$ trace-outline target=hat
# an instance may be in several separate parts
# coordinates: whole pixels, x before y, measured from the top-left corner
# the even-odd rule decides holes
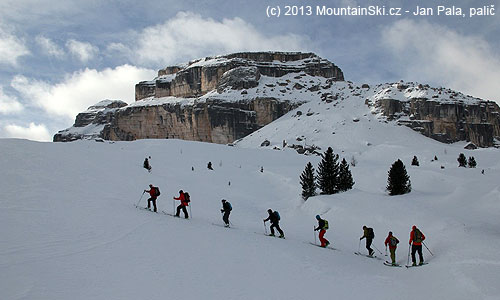
[[[417,228],[414,224],[412,227],[412,230],[415,230]]]
[[[392,235],[393,234],[392,231],[389,231],[389,235]]]
[[[180,195],[182,192],[183,194],[183,190],[179,190]]]
[[[153,185],[151,184],[148,185],[151,187],[153,187]]]
[[[226,202],[226,200],[224,199],[222,199],[221,202]]]
[[[320,215],[316,215],[316,219],[318,220],[321,219]]]
[[[272,209],[270,209],[266,210],[270,213],[272,212]]]

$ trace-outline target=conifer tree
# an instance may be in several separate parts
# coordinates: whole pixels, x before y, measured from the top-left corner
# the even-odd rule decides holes
[[[468,163],[468,167],[470,168],[474,168],[478,165],[477,164],[474,157],[472,155],[470,158],[469,156]]]
[[[466,167],[467,161],[467,160],[464,154],[462,153],[460,153],[458,158],[457,159],[458,163],[459,161],[459,167]]]
[[[303,198],[305,202],[308,198],[316,195],[316,189],[315,176],[314,172],[315,172],[314,168],[310,162],[309,161],[305,168],[300,177],[300,181],[302,188],[302,198]]]
[[[411,165],[418,166],[419,166],[419,164],[418,160],[416,156],[414,156],[412,161]]]
[[[388,173],[388,182],[387,189],[390,195],[398,195],[405,194],[411,192],[411,183],[410,178],[407,173],[404,165],[402,161],[398,159],[395,163],[393,163]]]
[[[354,183],[351,172],[349,169],[349,165],[345,159],[344,158],[340,164],[339,171],[339,185],[338,190],[341,191],[346,191],[352,189]]]
[[[317,180],[318,178],[318,186],[321,190],[323,194],[333,194],[338,192],[338,183],[339,167],[338,160],[339,156],[333,153],[333,150],[330,146],[322,156],[322,160],[319,164],[317,174],[318,172]]]

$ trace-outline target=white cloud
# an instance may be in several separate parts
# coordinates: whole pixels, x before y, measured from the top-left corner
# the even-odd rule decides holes
[[[53,56],[57,58],[62,58],[65,54],[64,50],[55,43],[50,39],[43,36],[37,36],[35,40],[36,40],[37,43],[41,48],[43,52],[50,56]]]
[[[143,69],[128,65],[124,65],[111,69],[109,68],[99,71],[92,69],[87,69],[74,73],[66,78],[63,82],[52,84],[34,79],[27,78],[23,76],[17,76],[12,80],[11,85],[14,88],[26,99],[30,99],[34,105],[41,107],[49,114],[67,117],[72,122],[77,114],[85,110],[90,106],[104,99],[119,99],[131,104],[135,99],[135,84],[140,81],[152,79],[156,75],[156,71]]]
[[[99,49],[91,44],[90,43],[82,42],[72,39],[71,39],[66,42],[66,46],[71,53],[78,58],[81,62],[85,63],[94,58],[99,53]]]
[[[0,64],[5,64],[13,66],[17,66],[17,61],[19,57],[30,54],[30,52],[25,45],[25,42],[21,39],[10,33],[6,31],[0,27]]]
[[[19,112],[23,110],[23,106],[17,99],[17,98],[6,95],[3,90],[3,87],[0,86],[0,114],[8,114],[15,113]]]
[[[388,51],[395,55],[398,67],[405,72],[408,79],[424,82],[435,82],[440,83],[444,86],[461,91],[474,96],[496,101],[500,104],[500,91],[497,86],[500,81],[500,58],[497,51],[491,48],[487,41],[479,37],[464,35],[443,26],[437,25],[424,21],[400,20],[383,29],[381,42]]]
[[[306,38],[298,35],[290,34],[268,36],[258,31],[249,23],[240,18],[226,19],[219,21],[208,18],[204,18],[197,14],[186,12],[180,12],[173,18],[162,24],[146,28],[141,32],[137,33],[137,38],[133,41],[131,61],[149,66],[166,65],[209,55],[230,53],[240,51],[268,51],[272,50],[293,51],[303,50],[309,42]]]
[[[32,122],[31,122],[28,127],[18,126],[20,125],[11,124],[4,126],[3,130],[6,137],[13,138],[19,138],[32,140],[39,141],[52,141],[52,137],[44,124],[40,124],[38,125]]]

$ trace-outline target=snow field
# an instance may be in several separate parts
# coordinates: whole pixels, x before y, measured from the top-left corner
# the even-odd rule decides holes
[[[338,195],[312,197],[305,204],[300,198],[299,176],[309,160],[317,167],[320,157],[299,155],[289,148],[283,151],[235,147],[175,140],[144,140],[132,142],[100,143],[85,141],[69,143],[39,143],[22,140],[0,139],[0,191],[0,299],[309,299],[315,297],[354,299],[495,299],[499,292],[500,260],[497,256],[500,213],[498,178],[500,168],[498,149],[462,150],[463,144],[445,145],[422,137],[406,128],[397,127],[388,132],[394,139],[384,139],[376,125],[375,134],[363,135],[352,126],[351,141],[372,140],[372,146],[366,146],[357,152],[358,165],[351,169],[356,183],[353,190]],[[373,244],[384,253],[383,241],[391,229],[400,242],[397,253],[398,263],[407,263],[409,229],[415,224],[425,233],[432,257],[424,247],[424,256],[429,265],[414,269],[384,267],[381,261],[352,254],[358,248],[363,224],[373,228],[376,236]],[[193,219],[185,220],[134,208],[149,183],[160,186],[159,210],[173,211],[172,197],[181,189],[191,194]],[[389,166],[398,158],[402,159],[412,180],[413,191],[407,195],[391,197],[384,192]],[[263,236],[263,222],[268,208],[278,210],[282,216],[281,226],[286,236],[285,240]],[[316,214],[321,214],[331,224],[326,236],[338,252],[312,246]],[[233,209],[230,219],[235,227],[227,230],[211,223],[222,223],[220,211],[222,197],[231,202]],[[476,156],[478,169],[458,169],[456,161],[459,152]],[[335,152],[348,159],[354,152],[348,143],[332,144]],[[142,168],[142,161],[151,155],[152,174]],[[409,166],[413,154],[419,158],[420,167]],[[209,160],[213,163],[214,171],[205,168]],[[146,205],[146,194],[139,205]],[[435,155],[440,159],[436,162],[430,161]],[[366,253],[363,240],[360,251]]]

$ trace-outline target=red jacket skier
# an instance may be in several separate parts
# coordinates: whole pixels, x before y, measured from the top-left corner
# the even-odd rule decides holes
[[[180,202],[181,202],[179,206],[177,206],[177,211],[175,216],[178,217],[179,217],[180,213],[181,208],[182,209],[186,219],[188,218],[188,213],[186,208],[189,204],[190,200],[188,200],[189,196],[186,196],[187,193],[184,193],[183,190],[180,190],[179,193],[180,194],[179,197],[175,197],[172,199],[176,200],[180,200]]]
[[[412,249],[411,253],[413,266],[416,266],[416,260],[415,253],[418,252],[419,256],[419,265],[422,265],[424,262],[422,250],[422,243],[425,239],[425,237],[423,233],[414,225],[410,234],[410,238],[409,243],[410,244]]]

